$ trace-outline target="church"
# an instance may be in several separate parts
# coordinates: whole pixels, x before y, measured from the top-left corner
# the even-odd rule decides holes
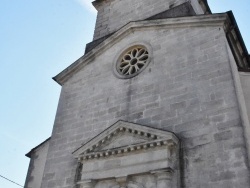
[[[246,188],[250,186],[250,58],[232,11],[213,15],[206,0],[96,0],[92,3],[98,12],[93,40],[85,46],[85,54],[53,78],[62,87],[54,125],[51,137],[25,155],[31,159],[24,188],[215,188]]]

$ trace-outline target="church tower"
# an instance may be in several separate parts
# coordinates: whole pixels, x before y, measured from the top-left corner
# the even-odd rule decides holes
[[[206,0],[96,0],[92,3],[98,12],[93,41],[87,44],[84,55],[53,78],[62,88],[54,126],[51,138],[30,151],[27,156],[31,158],[31,163],[25,184],[25,188],[155,188],[245,188],[250,186],[249,172],[250,158],[250,127],[249,122],[250,102],[250,59],[232,12],[212,14]]]

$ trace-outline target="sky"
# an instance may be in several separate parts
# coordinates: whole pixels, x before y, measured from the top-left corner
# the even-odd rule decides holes
[[[1,151],[0,160],[0,175],[10,179],[24,186],[29,160],[25,155],[33,148],[49,137],[51,134],[60,93],[61,87],[55,82],[51,78],[56,75],[84,54],[85,44],[92,41],[93,34],[96,16],[96,12],[89,0],[1,0],[0,11],[0,109],[0,147]],[[249,31],[250,25],[249,19],[250,15],[250,11],[249,0],[207,0],[213,13],[232,10],[234,14],[247,48],[250,52],[250,35]],[[0,188],[17,188],[18,186],[0,177]]]

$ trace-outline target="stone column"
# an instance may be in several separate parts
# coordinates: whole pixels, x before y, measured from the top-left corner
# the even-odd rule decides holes
[[[163,169],[165,170],[160,170],[152,172],[153,173],[156,175],[157,181],[157,188],[172,188],[173,171],[172,169]]]
[[[96,181],[90,180],[86,180],[82,181],[78,181],[80,182],[76,183],[80,185],[80,188],[94,188],[95,182]]]

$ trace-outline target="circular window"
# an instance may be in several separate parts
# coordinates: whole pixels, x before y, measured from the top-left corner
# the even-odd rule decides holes
[[[116,63],[116,72],[117,72],[119,77],[124,78],[130,78],[138,74],[146,67],[149,62],[149,53],[145,46],[140,45],[136,45],[136,46],[131,47],[123,52],[118,59]]]

